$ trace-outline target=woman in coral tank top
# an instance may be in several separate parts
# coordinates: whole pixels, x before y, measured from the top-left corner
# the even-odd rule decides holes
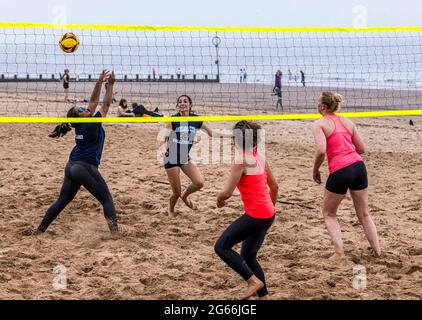
[[[336,214],[340,204],[349,189],[357,216],[363,227],[366,236],[376,256],[380,256],[381,251],[376,227],[368,211],[368,183],[366,167],[360,155],[365,152],[365,146],[361,137],[358,132],[355,124],[349,119],[339,116],[335,113],[340,109],[340,104],[343,98],[340,94],[324,91],[318,100],[318,111],[324,117],[315,122],[312,127],[316,148],[316,153],[313,174],[313,178],[316,183],[321,184],[320,167],[324,161],[326,153],[330,173],[327,179],[322,211],[326,226],[334,246],[334,254],[331,259],[344,258],[344,252],[340,226]]]
[[[278,186],[272,173],[260,150],[263,142],[260,142],[259,134],[260,126],[251,122],[241,121],[233,128],[236,157],[231,169],[231,174],[224,188],[217,197],[217,208],[225,207],[227,201],[233,194],[235,187],[239,190],[244,207],[244,214],[232,223],[223,233],[215,244],[215,250],[219,257],[225,262],[247,282],[248,287],[242,299],[247,299],[256,293],[260,299],[269,299],[264,273],[256,258],[258,252],[264,241],[267,232],[275,219],[275,207],[278,191]],[[242,242],[240,255],[232,249],[236,244]]]

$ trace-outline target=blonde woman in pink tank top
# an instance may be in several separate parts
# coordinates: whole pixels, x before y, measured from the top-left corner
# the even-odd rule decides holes
[[[337,219],[337,210],[349,189],[357,216],[376,257],[380,256],[381,251],[376,227],[368,211],[368,184],[366,168],[361,156],[365,151],[365,146],[362,139],[357,130],[356,126],[351,120],[337,115],[342,100],[342,96],[336,93],[328,92],[323,92],[318,101],[318,112],[324,117],[314,122],[312,129],[316,147],[316,153],[313,172],[313,178],[316,183],[321,184],[320,168],[327,154],[329,170],[329,176],[327,180],[322,209],[325,224],[334,246],[334,254],[330,259],[344,258],[344,251],[340,226]]]

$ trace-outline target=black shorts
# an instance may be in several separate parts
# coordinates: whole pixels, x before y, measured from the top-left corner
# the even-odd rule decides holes
[[[326,189],[331,192],[342,195],[346,194],[348,189],[356,191],[364,189],[368,187],[368,181],[366,167],[364,162],[360,161],[353,164],[332,173],[329,176],[326,183]]]
[[[169,163],[165,163],[164,166],[165,169],[170,169],[176,167],[182,167],[183,165],[189,163],[187,162],[183,163],[177,163],[173,164]]]
[[[169,156],[169,152],[167,151],[164,158],[164,168],[167,169],[173,168],[176,167],[181,167],[185,164],[186,164],[191,160],[189,154],[186,159],[186,156],[182,159],[180,155],[181,154],[176,154],[176,157],[174,158],[170,158]]]
[[[65,89],[69,89],[69,85],[67,84],[68,85],[64,84],[63,87]]]

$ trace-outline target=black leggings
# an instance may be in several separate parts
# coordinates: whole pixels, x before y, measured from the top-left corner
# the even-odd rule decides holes
[[[58,200],[48,209],[43,219],[38,228],[42,232],[44,232],[60,213],[74,198],[81,186],[83,186],[102,204],[105,218],[106,218],[110,230],[113,234],[118,231],[116,213],[112,197],[106,183],[99,172],[97,167],[88,163],[80,161],[69,161],[65,169],[65,175],[64,180]]]
[[[265,278],[264,273],[256,258],[258,251],[263,243],[267,232],[274,220],[274,217],[267,219],[256,219],[244,214],[232,223],[223,233],[217,241],[215,245],[215,251],[220,258],[224,261],[245,280],[247,280],[254,275],[260,279],[264,283],[264,287],[257,292],[259,297],[262,297],[268,294],[267,288],[265,284]],[[243,241],[240,255],[232,249],[234,245]]]

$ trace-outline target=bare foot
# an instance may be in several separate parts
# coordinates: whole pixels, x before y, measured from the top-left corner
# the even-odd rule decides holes
[[[342,254],[335,253],[330,257],[327,259],[331,261],[336,261],[345,259],[346,257],[343,252]]]
[[[111,235],[112,239],[116,240],[119,239],[132,236],[133,234],[132,229],[129,227],[125,225],[118,225],[120,226],[111,232]]]
[[[172,211],[171,206],[171,204],[169,204],[169,207],[167,209],[167,215],[170,217],[175,217],[179,214],[174,210],[174,207]]]
[[[247,300],[259,290],[264,287],[264,283],[255,276],[253,275],[252,277],[247,280],[248,286],[248,287],[245,293],[242,297],[241,300]]]
[[[37,229],[27,229],[22,232],[22,235],[27,236],[37,236],[42,234],[43,232]]]
[[[170,217],[174,217],[178,215],[177,214],[175,211],[175,207],[178,199],[178,197],[176,198],[172,196],[171,198],[170,196],[168,208],[167,212]]]
[[[179,213],[175,211],[171,211],[169,207],[167,211],[169,217],[176,217],[178,214]]]
[[[197,209],[195,205],[194,205],[190,199],[184,198],[183,197],[181,198],[184,203],[192,210],[196,210]]]
[[[113,240],[117,240],[123,238],[124,235],[119,231],[115,231],[117,232],[110,233],[111,239]]]
[[[381,256],[381,251],[380,250],[378,251],[373,250],[375,251],[373,252],[375,257],[378,258],[382,257]]]

